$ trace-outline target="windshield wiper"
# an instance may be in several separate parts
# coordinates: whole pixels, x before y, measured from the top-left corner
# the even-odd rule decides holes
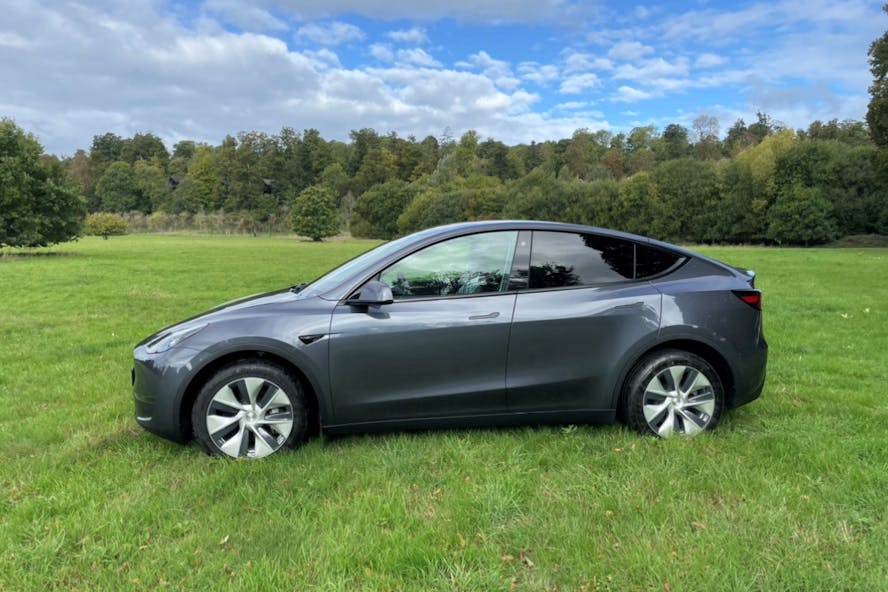
[[[308,282],[303,282],[301,283],[300,283],[290,287],[289,290],[294,293],[298,293],[300,292],[309,285]]]

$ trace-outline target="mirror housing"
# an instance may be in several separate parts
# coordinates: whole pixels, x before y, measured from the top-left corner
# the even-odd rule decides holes
[[[388,284],[377,280],[371,280],[362,287],[356,298],[348,300],[348,304],[354,306],[359,306],[378,307],[382,305],[392,304],[394,300],[391,288]]]

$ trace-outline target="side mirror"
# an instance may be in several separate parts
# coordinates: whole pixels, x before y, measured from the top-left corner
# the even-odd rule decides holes
[[[372,280],[363,286],[357,297],[348,301],[348,305],[375,307],[388,304],[392,304],[394,300],[391,288],[388,284],[376,280]]]

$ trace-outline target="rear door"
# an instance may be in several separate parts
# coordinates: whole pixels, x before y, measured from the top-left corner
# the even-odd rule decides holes
[[[513,321],[507,366],[507,390],[510,412],[610,409],[615,376],[628,349],[641,340],[655,336],[659,328],[660,294],[647,281],[636,277],[636,244],[623,239],[571,232],[533,231],[526,290],[518,293]]]

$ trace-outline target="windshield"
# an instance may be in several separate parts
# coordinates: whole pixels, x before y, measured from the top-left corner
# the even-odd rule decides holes
[[[431,231],[423,231],[382,244],[348,261],[312,282],[299,293],[300,297],[310,297],[323,294],[335,288],[350,277],[366,267],[370,267],[377,261],[381,261],[389,255],[427,235]]]

